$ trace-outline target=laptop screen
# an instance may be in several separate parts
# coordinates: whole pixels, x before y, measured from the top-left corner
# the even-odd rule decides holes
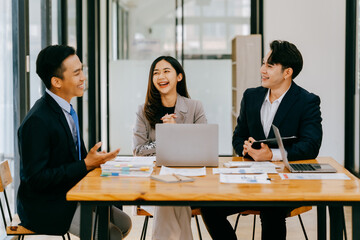
[[[181,166],[183,167],[188,166],[218,166],[218,124],[156,124],[156,166]]]
[[[277,144],[278,142],[279,150],[280,150],[283,161],[287,169],[290,170],[291,168],[289,163],[287,157],[283,143],[281,137],[279,130],[276,126],[272,124],[272,127],[276,138]]]

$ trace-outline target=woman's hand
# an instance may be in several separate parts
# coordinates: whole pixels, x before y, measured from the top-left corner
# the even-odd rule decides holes
[[[175,118],[177,118],[176,114],[175,113],[173,114],[167,114],[160,119],[164,122],[162,123],[170,123],[175,124],[176,122],[175,123]]]

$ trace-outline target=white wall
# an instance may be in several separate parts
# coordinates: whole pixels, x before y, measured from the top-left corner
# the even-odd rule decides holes
[[[344,163],[344,103],[345,69],[345,0],[272,0],[270,1],[264,1],[264,48],[266,53],[269,49],[269,43],[273,40],[277,39],[290,41],[296,45],[303,55],[304,61],[304,66],[303,70],[295,80],[297,84],[314,93],[320,96],[322,102],[321,107],[323,122],[323,130],[324,132],[322,145],[319,156],[330,156],[342,164]]]

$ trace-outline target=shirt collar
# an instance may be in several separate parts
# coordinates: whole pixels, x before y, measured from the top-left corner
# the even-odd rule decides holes
[[[47,93],[56,101],[61,108],[70,114],[71,105],[65,100],[52,92],[46,88],[45,90],[46,92]]]

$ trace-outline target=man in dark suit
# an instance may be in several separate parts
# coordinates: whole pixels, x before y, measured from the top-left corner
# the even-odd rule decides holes
[[[282,136],[297,136],[297,142],[284,146],[289,160],[312,159],[317,157],[322,142],[322,131],[320,105],[320,98],[314,94],[310,93],[293,82],[293,79],[302,71],[303,61],[301,54],[294,44],[284,41],[273,41],[270,45],[271,50],[265,57],[261,68],[262,86],[257,88],[252,88],[245,91],[242,99],[240,112],[233,135],[233,146],[237,154],[241,156],[249,156],[256,161],[262,161],[266,160],[275,161],[281,160],[281,155],[279,149],[271,149],[263,142],[260,149],[252,149],[252,143],[257,140],[275,137],[271,127],[271,123],[278,127]],[[226,217],[244,210],[246,208],[225,207],[221,208],[202,208],[202,216],[209,232],[213,239],[236,239],[235,233]],[[259,210],[262,224],[262,239],[286,239],[286,228],[285,219],[287,214],[291,209],[283,207],[255,207],[254,210]]]
[[[66,202],[66,193],[91,170],[112,159],[119,153],[119,149],[108,153],[104,151],[100,152],[96,151],[101,147],[101,142],[97,143],[88,153],[80,136],[77,116],[70,102],[73,97],[81,97],[84,92],[85,77],[82,64],[72,47],[55,45],[47,47],[39,53],[36,64],[36,70],[46,87],[46,92],[33,106],[22,123],[18,131],[20,162],[20,184],[17,199],[17,209],[23,226],[37,233],[62,235],[68,231],[76,208],[77,202]]]

